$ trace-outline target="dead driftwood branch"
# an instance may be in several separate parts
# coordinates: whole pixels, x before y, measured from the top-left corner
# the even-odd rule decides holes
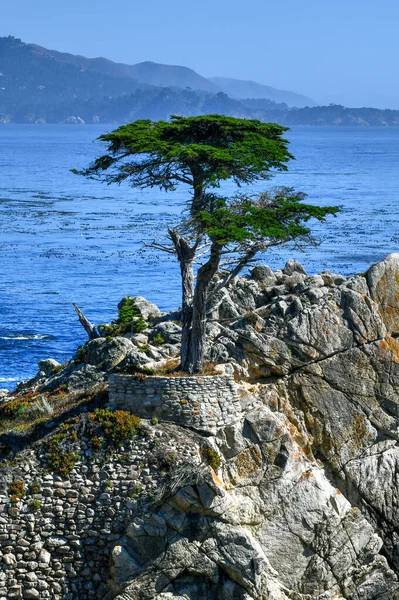
[[[100,337],[100,336],[97,329],[95,325],[94,325],[87,319],[83,313],[75,303],[73,303],[73,305],[78,316],[79,320],[81,324],[85,330],[90,340],[96,339]]]

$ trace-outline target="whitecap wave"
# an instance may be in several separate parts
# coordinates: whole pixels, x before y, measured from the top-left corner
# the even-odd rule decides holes
[[[39,334],[34,334],[30,335],[26,335],[16,336],[11,335],[7,336],[0,336],[0,339],[7,340],[39,340],[37,339],[44,340],[49,340],[54,339],[53,337],[49,335]]]
[[[0,377],[0,382],[8,382],[19,381],[20,379],[21,378],[4,377]]]

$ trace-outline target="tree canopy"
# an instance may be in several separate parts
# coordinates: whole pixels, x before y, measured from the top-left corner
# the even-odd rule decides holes
[[[95,160],[93,164],[79,173],[88,177],[100,179],[108,183],[119,183],[126,180],[135,188],[158,187],[166,191],[175,190],[178,184],[183,183],[193,187],[192,213],[196,213],[203,207],[202,200],[207,188],[219,187],[222,181],[232,178],[237,185],[248,184],[260,179],[270,178],[270,169],[287,170],[286,163],[293,158],[287,148],[288,142],[281,136],[288,129],[276,124],[216,115],[194,117],[172,116],[170,122],[162,121],[139,120],[120,127],[113,132],[101,135],[98,139],[108,145],[108,152]]]
[[[288,141],[283,138],[286,128],[276,124],[216,115],[194,117],[173,116],[169,122],[141,120],[120,127],[113,132],[102,135],[99,139],[107,145],[107,153],[99,157],[86,169],[77,173],[109,183],[120,183],[126,180],[135,188],[158,187],[166,191],[174,191],[179,184],[187,184],[191,189],[191,196],[188,201],[190,215],[168,229],[169,246],[158,239],[149,244],[153,248],[176,254],[180,266],[182,281],[182,327],[181,368],[191,373],[200,372],[204,362],[208,294],[213,279],[223,265],[222,258],[230,257],[228,272],[212,290],[216,291],[227,284],[263,250],[289,242],[300,243],[312,242],[308,223],[312,218],[323,222],[327,216],[337,212],[337,207],[320,207],[304,203],[305,195],[287,187],[252,196],[245,192],[228,197],[214,192],[225,180],[233,180],[238,187],[258,181],[269,179],[273,170],[285,171],[289,160],[294,158],[288,150]],[[199,261],[200,266],[195,274],[194,264]]]
[[[207,235],[213,240],[224,246],[230,243],[246,244],[251,243],[259,244],[265,247],[275,241],[282,243],[309,236],[311,229],[304,224],[313,218],[324,222],[328,214],[334,214],[340,210],[336,207],[320,207],[302,202],[307,196],[291,188],[283,187],[270,192],[265,192],[253,197],[244,194],[229,200],[220,199],[217,207],[210,211],[200,211],[195,219],[199,224],[201,231]]]

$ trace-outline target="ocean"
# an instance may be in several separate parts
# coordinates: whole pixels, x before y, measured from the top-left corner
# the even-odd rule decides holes
[[[117,316],[117,302],[125,295],[143,295],[164,310],[177,308],[180,302],[179,271],[172,257],[143,250],[143,242],[162,236],[168,224],[176,223],[188,197],[188,190],[183,187],[172,193],[133,190],[127,184],[108,186],[73,175],[69,169],[85,167],[102,150],[95,138],[112,127],[61,125],[0,125],[0,388],[13,389],[18,382],[36,374],[38,360],[51,357],[64,363],[86,339],[72,306],[74,301],[93,323],[108,322]],[[389,253],[399,251],[398,199],[399,128],[330,128],[307,127],[294,129],[286,134],[297,160],[291,162],[288,172],[280,174],[255,189],[286,185],[308,193],[308,201],[321,205],[339,205],[342,209],[336,218],[331,217],[325,224],[315,224],[313,232],[321,244],[301,252],[283,247],[260,260],[275,269],[281,268],[289,257],[297,257],[311,275],[326,269],[346,275],[362,272]]]

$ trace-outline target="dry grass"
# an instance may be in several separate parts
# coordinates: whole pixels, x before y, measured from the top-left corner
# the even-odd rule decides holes
[[[162,367],[157,369],[154,373],[155,376],[168,377],[184,377],[213,376],[220,374],[215,371],[216,363],[204,363],[204,367],[202,372],[191,375],[184,371],[178,369],[180,362],[179,360],[173,360],[166,363]]]
[[[2,406],[3,411],[3,415],[0,414],[0,435],[12,432],[20,434],[29,434],[42,426],[49,420],[54,420],[60,417],[62,414],[75,408],[82,404],[91,402],[96,395],[106,391],[108,385],[104,383],[87,390],[76,392],[68,393],[64,390],[57,389],[50,393],[40,393],[31,395],[19,396]],[[12,407],[7,407],[10,403],[14,403],[15,412],[12,415]]]

